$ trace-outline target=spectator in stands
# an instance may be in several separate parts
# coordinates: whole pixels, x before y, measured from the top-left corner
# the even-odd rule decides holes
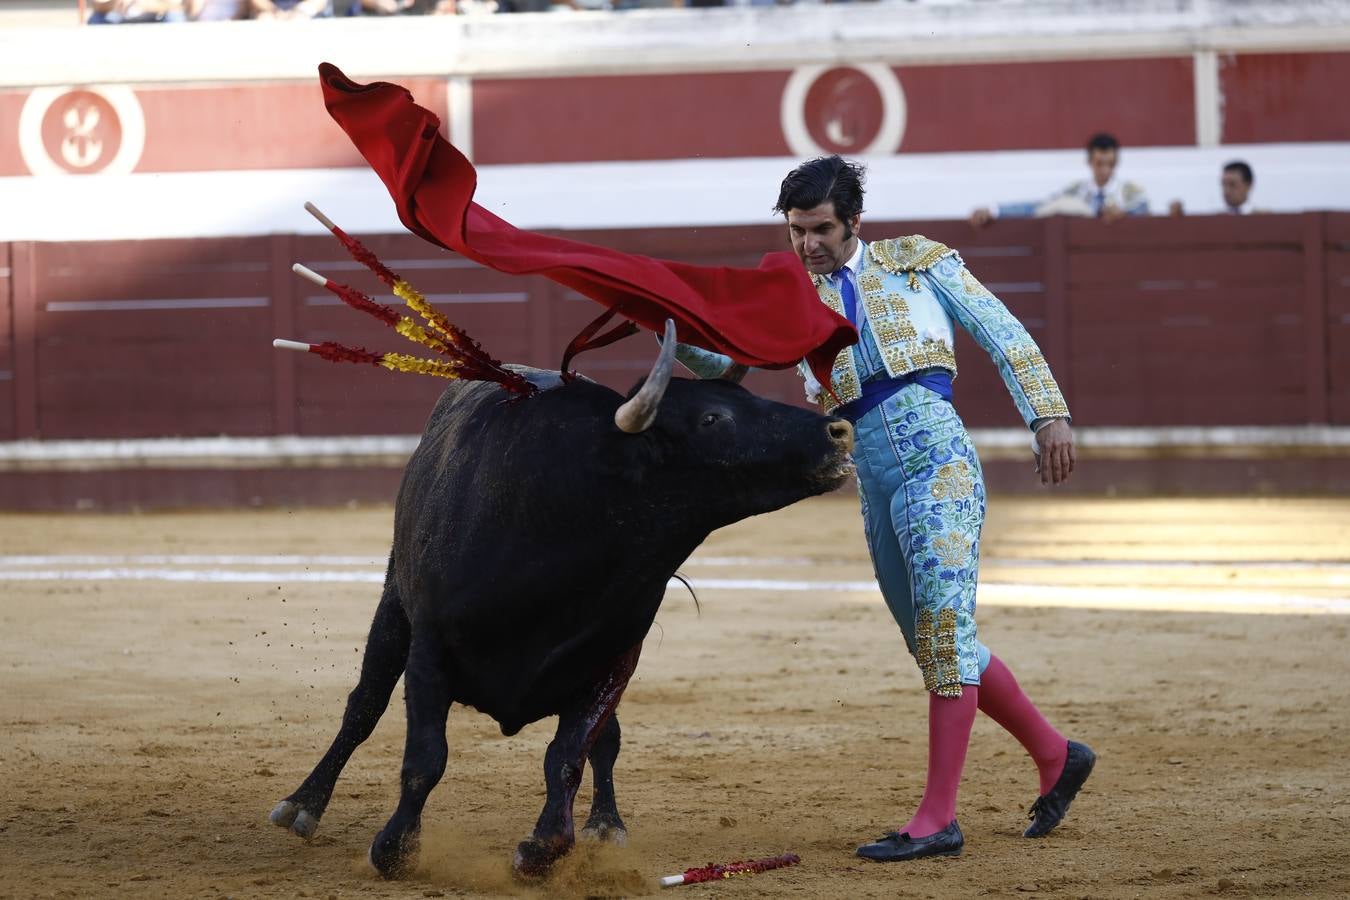
[[[996,218],[1022,218],[1034,216],[1069,215],[1100,218],[1106,221],[1113,221],[1124,217],[1149,214],[1148,201],[1143,188],[1133,182],[1121,181],[1115,177],[1120,155],[1120,144],[1113,135],[1100,133],[1093,136],[1087,144],[1087,156],[1092,178],[1075,182],[1041,202],[1010,203],[976,209],[971,216],[971,224],[979,228]]]
[[[181,22],[187,19],[183,0],[93,0],[87,24],[121,24],[163,22]]]
[[[581,8],[576,0],[498,0],[497,13],[550,12],[557,6],[562,6],[575,10]]]
[[[247,0],[188,0],[187,7],[187,18],[192,21],[220,21],[240,19],[246,16],[248,9]]]
[[[1254,180],[1254,173],[1249,164],[1240,160],[1235,160],[1223,165],[1220,183],[1224,207],[1215,214],[1248,215],[1266,211],[1253,208],[1250,201],[1250,195]],[[1181,201],[1175,199],[1170,205],[1169,212],[1176,217],[1185,214]]]
[[[416,15],[453,14],[457,12],[457,0],[353,0],[349,15],[372,15],[376,16],[399,15]]]
[[[331,0],[249,0],[252,18],[285,20],[326,17],[333,15]]]
[[[1249,164],[1244,161],[1236,160],[1228,163],[1224,166],[1221,177],[1221,188],[1227,214],[1246,215],[1253,212],[1250,202],[1250,194],[1254,181],[1254,174]]]

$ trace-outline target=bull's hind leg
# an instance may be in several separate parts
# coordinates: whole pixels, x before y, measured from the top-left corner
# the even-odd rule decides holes
[[[410,871],[415,862],[420,831],[420,817],[429,794],[442,777],[447,763],[448,747],[445,733],[447,717],[452,700],[445,651],[432,639],[423,639],[420,629],[409,651],[405,676],[405,700],[407,711],[407,734],[401,778],[400,801],[394,814],[372,843],[368,858],[373,868],[386,878],[401,877]]]
[[[585,759],[608,724],[637,663],[641,648],[640,642],[616,660],[608,674],[585,694],[575,707],[561,714],[557,731],[545,754],[546,803],[531,837],[518,845],[513,867],[518,875],[534,877],[544,874],[555,861],[570,850],[575,842],[573,804],[581,780]],[[616,727],[614,748],[616,756],[618,731]]]
[[[613,771],[620,750],[621,731],[616,711],[600,732],[588,756],[592,772],[594,787],[591,809],[586,823],[582,830],[582,836],[600,840],[624,843],[628,834],[617,808],[614,787]]]
[[[409,624],[392,581],[388,576],[382,598],[373,619],[365,651],[359,682],[349,695],[340,730],[326,754],[298,789],[275,807],[270,816],[273,823],[307,839],[312,837],[329,802],[337,779],[356,748],[369,737],[386,708],[395,685],[404,669],[409,647],[410,633]]]

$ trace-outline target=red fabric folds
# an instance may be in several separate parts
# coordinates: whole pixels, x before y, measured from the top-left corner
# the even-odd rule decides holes
[[[439,134],[439,117],[416,104],[407,90],[392,83],[357,84],[326,62],[319,69],[325,105],[390,191],[402,222],[413,233],[486,266],[509,274],[540,274],[581,293],[647,329],[660,333],[667,318],[675,319],[680,341],[728,355],[736,362],[755,367],[784,369],[806,358],[820,383],[830,384],[829,370],[837,353],[858,340],[854,326],[822,304],[800,261],[790,252],[767,253],[757,269],[700,266],[656,259],[516,228],[473,202],[477,175],[471,163]]]

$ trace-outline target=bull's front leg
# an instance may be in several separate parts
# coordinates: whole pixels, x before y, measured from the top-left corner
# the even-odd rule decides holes
[[[513,867],[518,876],[535,877],[545,874],[554,862],[569,851],[575,842],[573,805],[581,780],[585,759],[612,719],[614,711],[636,667],[641,648],[640,642],[617,659],[606,676],[586,693],[579,705],[561,714],[557,731],[545,754],[546,803],[531,837],[518,845]],[[617,756],[617,725],[614,732]]]
[[[402,877],[410,872],[415,864],[419,841],[421,814],[429,794],[443,775],[448,757],[448,747],[445,732],[452,691],[443,648],[434,640],[424,640],[414,633],[405,672],[405,699],[407,711],[407,733],[401,779],[400,801],[394,814],[372,843],[368,860],[374,869],[386,878]]]

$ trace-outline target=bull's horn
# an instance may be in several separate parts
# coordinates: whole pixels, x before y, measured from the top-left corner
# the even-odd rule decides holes
[[[660,353],[648,377],[639,392],[621,405],[615,413],[615,425],[625,433],[639,433],[645,431],[655,420],[660,403],[672,376],[677,341],[675,323],[670,319],[666,319],[665,332]]]

